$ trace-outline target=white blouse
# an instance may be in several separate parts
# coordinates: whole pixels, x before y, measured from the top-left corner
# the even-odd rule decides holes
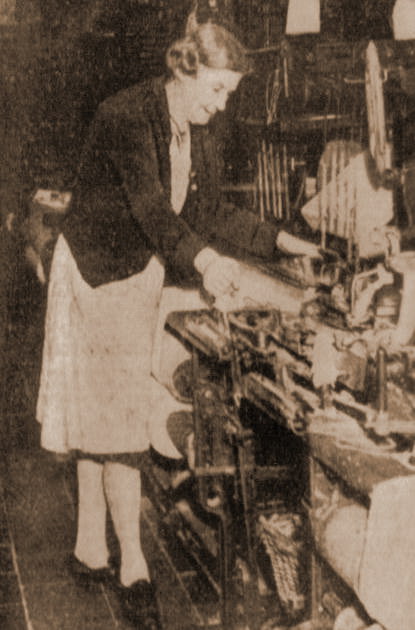
[[[190,128],[188,122],[183,129],[179,129],[178,125],[174,119],[170,118],[172,134],[172,138],[169,149],[170,155],[171,177],[171,204],[176,214],[180,213],[185,202],[190,178],[191,166],[191,145]]]

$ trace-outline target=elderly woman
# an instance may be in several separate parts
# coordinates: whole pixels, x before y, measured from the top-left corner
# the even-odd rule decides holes
[[[260,224],[253,214],[220,203],[215,146],[207,125],[216,112],[224,110],[228,99],[250,67],[243,47],[229,31],[208,22],[171,46],[167,53],[168,76],[151,80],[119,92],[102,103],[92,123],[82,156],[72,206],[56,246],[50,278],[41,384],[38,403],[38,419],[42,424],[42,446],[58,453],[74,452],[77,456],[78,494],[77,538],[70,565],[75,573],[86,581],[107,579],[112,572],[106,537],[107,506],[120,544],[119,589],[127,616],[141,628],[158,628],[159,621],[147,565],[140,543],[140,461],[149,444],[148,422],[155,401],[152,395],[151,354],[165,267],[180,281],[198,280],[214,298],[238,287],[238,262],[215,251],[216,243],[222,252],[233,248],[267,258],[275,256],[277,238],[295,251],[314,254],[314,249],[267,224]]]

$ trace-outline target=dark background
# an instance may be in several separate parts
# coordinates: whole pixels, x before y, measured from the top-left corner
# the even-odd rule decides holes
[[[182,33],[186,18],[192,6],[192,0],[17,0],[13,24],[0,24],[0,74],[2,169],[0,176],[2,184],[9,180],[12,187],[25,196],[38,186],[63,188],[70,187],[73,180],[80,148],[86,127],[99,101],[121,88],[149,76],[161,73],[164,67],[164,52],[169,42]],[[390,16],[394,0],[322,0],[322,37],[346,39],[390,37]],[[234,13],[241,38],[252,48],[274,44],[283,31],[288,0],[278,3],[274,0],[218,0],[218,7],[225,17]],[[203,19],[208,13],[207,0],[200,2],[200,14]]]

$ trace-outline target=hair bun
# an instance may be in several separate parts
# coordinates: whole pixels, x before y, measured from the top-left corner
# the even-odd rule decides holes
[[[185,35],[188,36],[192,36],[192,34],[196,32],[200,24],[199,23],[197,17],[197,10],[195,7],[190,13],[186,22]]]

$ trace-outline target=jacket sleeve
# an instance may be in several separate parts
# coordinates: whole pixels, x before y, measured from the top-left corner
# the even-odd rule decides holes
[[[231,251],[235,249],[245,251],[251,255],[266,259],[271,259],[275,257],[277,253],[276,239],[280,228],[269,222],[260,222],[258,217],[254,213],[223,201],[219,199],[215,211],[214,227],[212,238],[219,243],[229,244]]]
[[[276,239],[281,226],[268,222],[260,222],[259,217],[250,211],[224,201],[220,193],[221,176],[215,137],[207,127],[195,130],[194,136],[197,143],[193,155],[199,176],[199,187],[200,193],[194,205],[186,215],[190,224],[205,240],[225,253],[232,255],[236,253],[240,255],[246,254],[266,259],[273,259],[277,253]]]
[[[92,144],[105,153],[105,159],[111,161],[111,169],[118,174],[133,216],[137,221],[143,233],[155,250],[172,267],[187,273],[193,269],[193,261],[198,252],[205,246],[203,239],[195,233],[181,217],[176,215],[171,206],[168,193],[162,185],[159,159],[151,125],[144,115],[139,114],[133,118],[129,117],[122,113],[102,109],[97,112],[92,131]]]

